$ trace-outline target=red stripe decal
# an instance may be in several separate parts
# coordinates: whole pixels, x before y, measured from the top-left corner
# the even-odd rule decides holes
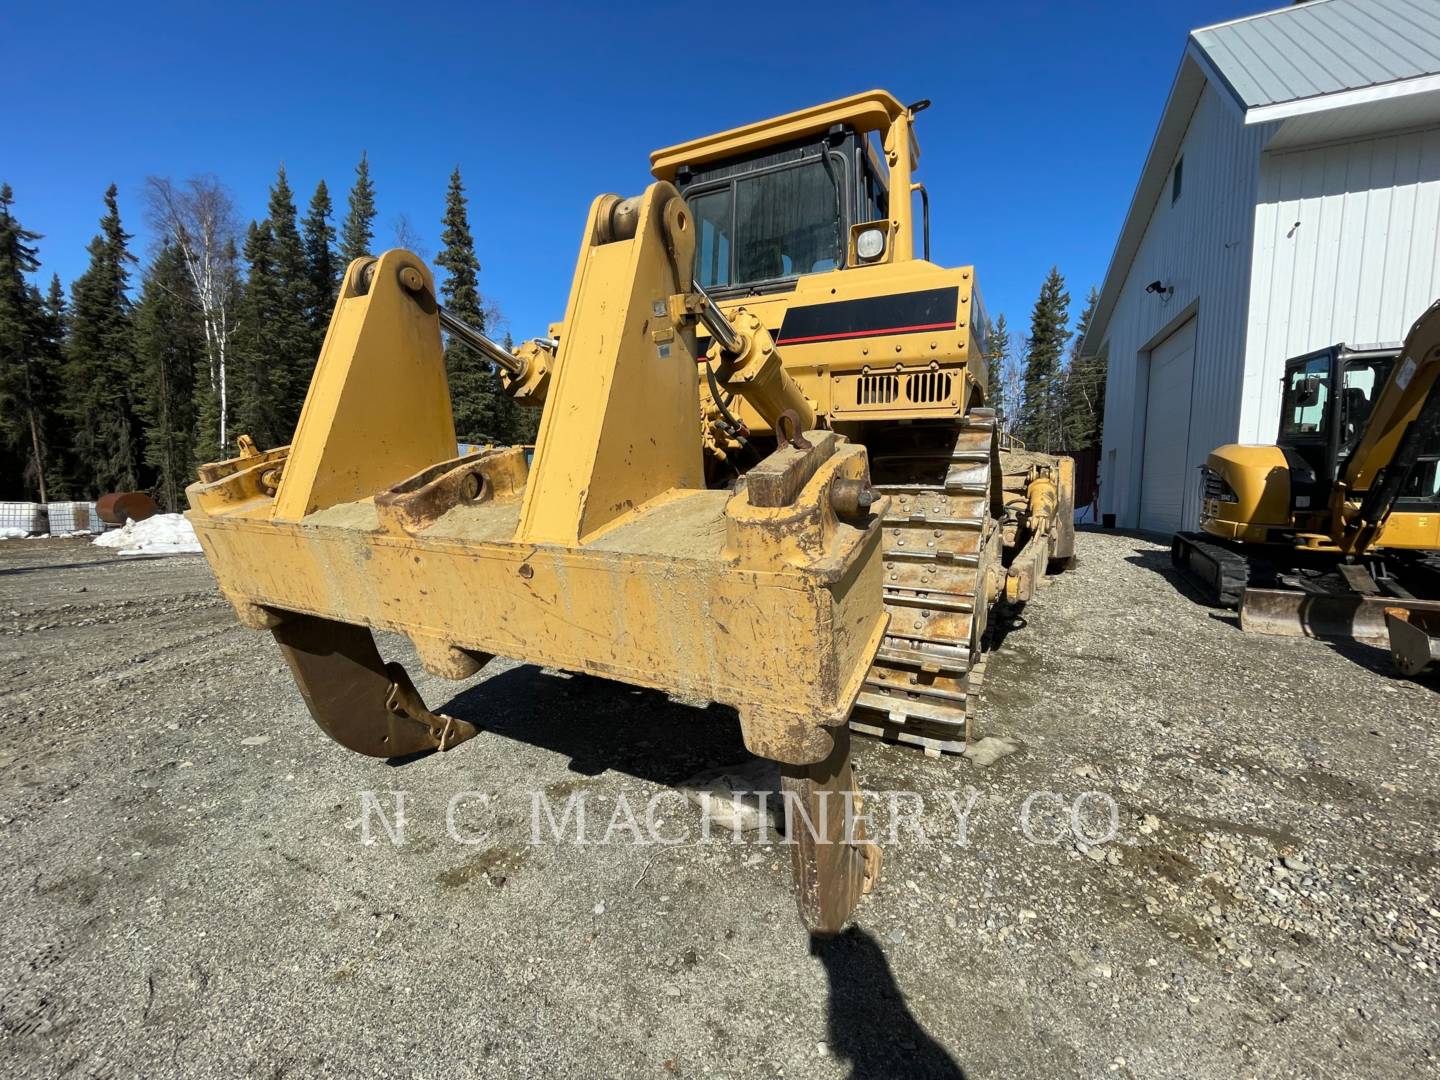
[[[883,328],[797,337],[790,337],[777,340],[776,344],[792,344],[885,335],[910,332],[918,332],[934,330],[954,330],[957,325],[953,322],[937,323]]]

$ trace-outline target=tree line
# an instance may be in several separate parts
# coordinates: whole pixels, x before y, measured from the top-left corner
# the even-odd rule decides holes
[[[362,152],[339,229],[327,183],[319,181],[302,219],[283,165],[269,191],[266,216],[240,230],[232,199],[215,177],[197,177],[178,184],[157,176],[147,179],[144,211],[157,241],[144,267],[131,251],[114,184],[105,192],[98,233],[88,247],[89,265],[66,292],[57,274],[43,291],[30,278],[41,269],[39,234],[21,225],[10,185],[0,183],[0,498],[46,501],[93,498],[113,490],[149,490],[166,509],[181,509],[197,464],[234,455],[237,435],[249,433],[262,448],[290,442],[345,271],[352,260],[375,253],[376,190]],[[533,441],[539,411],[516,406],[503,392],[497,371],[467,350],[448,342],[445,353],[458,438],[469,443]],[[437,265],[444,271],[439,293],[445,306],[478,329],[498,320],[498,311],[482,299],[464,186],[457,166],[449,179]],[[401,246],[414,246],[413,231],[402,218],[395,229]]]
[[[1029,336],[1014,343],[1003,312],[990,328],[987,349],[988,371],[987,402],[1004,415],[1004,430],[1028,448],[1050,452],[1073,452],[1102,446],[1106,373],[1106,356],[1081,356],[1080,346],[1094,316],[1098,295],[1093,285],[1073,332],[1070,328],[1070,297],[1058,268],[1051,267],[1032,310]]]

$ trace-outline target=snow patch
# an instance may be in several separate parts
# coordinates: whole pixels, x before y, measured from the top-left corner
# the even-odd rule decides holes
[[[140,521],[128,521],[122,528],[104,533],[93,541],[93,545],[115,550],[119,554],[126,555],[201,552],[201,548],[191,525],[182,514],[162,514]]]

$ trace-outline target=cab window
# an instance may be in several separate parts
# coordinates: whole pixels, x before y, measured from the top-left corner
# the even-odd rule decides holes
[[[731,188],[727,188],[692,197],[688,201],[697,225],[697,241],[695,275],[702,288],[724,287],[730,283],[731,222],[733,218]]]
[[[843,262],[841,198],[837,164],[814,159],[796,166],[738,180],[735,187],[736,283],[753,283],[836,269]]]
[[[845,154],[828,150],[790,161],[718,181],[703,182],[684,192],[698,226],[695,272],[698,283],[706,289],[761,285],[840,268],[844,265],[846,232],[852,193],[846,178]]]
[[[1281,437],[1318,435],[1324,432],[1330,397],[1330,359],[1328,355],[1321,355],[1312,358],[1304,364],[1291,369],[1286,374],[1281,420]]]
[[[1432,507],[1440,504],[1440,433],[1436,433],[1420,446],[1418,455],[1398,495],[1399,502],[1412,504],[1420,503]]]
[[[1377,396],[1387,381],[1394,359],[1387,357],[1370,360],[1351,361],[1344,370],[1341,398],[1341,447],[1343,451],[1353,450],[1365,432]]]
[[[883,156],[878,151],[878,144],[876,134],[871,132],[866,141],[860,146],[862,183],[860,194],[860,216],[857,220],[863,222],[884,220],[888,218],[888,191],[880,162]]]

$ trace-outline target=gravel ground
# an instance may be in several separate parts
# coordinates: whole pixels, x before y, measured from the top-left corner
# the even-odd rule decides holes
[[[655,795],[659,832],[698,831],[700,815],[673,790],[692,773],[745,759],[733,714],[610,683],[496,662],[471,684],[443,684],[409,665],[430,704],[488,729],[453,752],[394,765],[346,754],[314,728],[269,637],[239,628],[199,557],[125,560],[73,540],[0,543],[0,888],[0,1067],[7,1076],[1071,1077],[1404,1077],[1440,1073],[1440,866],[1437,684],[1399,681],[1376,650],[1242,636],[1231,620],[1196,604],[1168,577],[1165,548],[1124,534],[1082,533],[1078,566],[1041,593],[989,665],[983,729],[1021,747],[989,768],[860,741],[855,758],[886,851],[885,874],[843,937],[811,943],[792,912],[786,848],[753,840],[650,846],[622,827],[605,843],[532,842],[532,799],[585,798],[589,839],[599,842],[623,797],[639,814]],[[407,792],[403,845],[371,814],[370,845],[362,843],[365,792],[388,811]],[[963,833],[951,805],[974,799]],[[406,662],[405,642],[388,639],[381,650]]]

